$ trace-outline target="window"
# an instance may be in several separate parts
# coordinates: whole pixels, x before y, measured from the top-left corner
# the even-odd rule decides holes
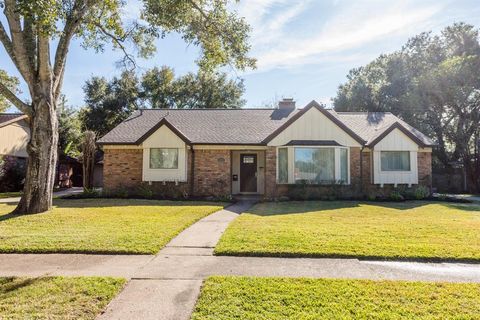
[[[288,183],[288,149],[286,148],[281,148],[279,149],[278,150],[278,182],[281,183]]]
[[[344,148],[341,148],[340,151],[340,181],[343,183],[348,183],[348,150]]]
[[[174,148],[150,148],[150,169],[178,169],[178,149]]]
[[[335,181],[335,148],[295,148],[295,182],[326,183],[324,182],[330,183]]]
[[[410,171],[410,151],[381,151],[381,171]]]

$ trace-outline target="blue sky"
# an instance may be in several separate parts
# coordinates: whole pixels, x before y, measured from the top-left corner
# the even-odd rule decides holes
[[[345,81],[349,70],[367,63],[379,55],[397,50],[411,37],[423,31],[439,32],[442,28],[455,22],[463,21],[480,27],[480,4],[479,0],[393,1],[374,0],[364,1],[330,0],[326,1],[300,0],[245,0],[231,7],[244,17],[252,28],[251,38],[252,56],[258,59],[258,69],[242,72],[226,69],[232,77],[239,76],[245,79],[247,107],[256,107],[284,97],[293,97],[301,107],[313,99],[329,104],[331,97],[335,96],[338,85]],[[83,106],[83,83],[92,75],[101,75],[109,78],[121,72],[114,63],[120,58],[120,53],[114,52],[109,48],[103,53],[97,54],[92,50],[83,50],[78,41],[74,41],[69,53],[63,89],[70,105]],[[153,59],[138,61],[141,70],[163,65],[172,66],[179,75],[196,69],[195,60],[198,55],[198,48],[187,46],[178,35],[172,34],[157,42],[158,51]],[[0,47],[0,67],[10,73],[17,75],[4,51]],[[133,17],[139,10],[139,2],[128,2],[125,13]]]

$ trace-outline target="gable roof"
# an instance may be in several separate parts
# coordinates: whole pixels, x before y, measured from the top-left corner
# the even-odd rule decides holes
[[[272,139],[311,108],[315,108],[362,145],[372,146],[379,141],[393,129],[398,128],[405,133],[421,147],[431,146],[435,143],[426,136],[392,114],[375,112],[371,113],[359,112],[345,113],[323,108],[316,102],[312,100],[305,108],[293,110],[275,109],[143,109],[135,111],[131,116],[97,141],[99,144],[110,145],[138,145],[164,124],[188,144],[227,145],[265,145]]]
[[[27,118],[29,117],[25,115],[18,113],[1,113],[0,116],[0,128]]]
[[[298,110],[260,109],[142,109],[134,112],[131,116],[108,133],[97,142],[101,144],[139,144],[158,128],[159,123],[164,120],[182,134],[186,141],[192,144],[214,144],[261,145],[265,138],[289,119],[299,112]]]

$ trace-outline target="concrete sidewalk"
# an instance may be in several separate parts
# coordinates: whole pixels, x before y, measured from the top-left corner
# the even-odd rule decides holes
[[[155,256],[141,255],[96,255],[74,254],[0,254],[0,276],[28,276],[33,277],[50,275],[81,276],[107,276],[124,277],[130,280],[123,291],[110,303],[99,319],[189,319],[199,293],[203,279],[211,275],[271,276],[282,277],[341,278],[364,279],[374,279],[461,282],[473,282],[480,283],[480,264],[395,262],[381,261],[365,261],[354,259],[273,258],[213,256],[213,249],[229,223],[254,203],[240,202],[206,217],[182,232]]]

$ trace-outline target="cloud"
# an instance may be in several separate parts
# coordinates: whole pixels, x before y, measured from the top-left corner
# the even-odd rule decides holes
[[[406,34],[410,35],[413,28],[426,23],[445,6],[436,2],[428,3],[415,1],[406,1],[396,2],[375,0],[367,1],[346,1],[336,0],[323,7],[309,1],[255,0],[245,1],[245,5],[239,8],[239,13],[245,17],[252,27],[252,53],[258,60],[258,71],[264,71],[280,67],[287,68],[321,61],[326,55],[331,59],[336,55],[341,61],[350,59],[344,56],[345,52],[364,47],[370,43],[393,35]],[[295,27],[300,23],[304,32],[299,32]],[[320,14],[327,10],[330,14],[324,17]]]

